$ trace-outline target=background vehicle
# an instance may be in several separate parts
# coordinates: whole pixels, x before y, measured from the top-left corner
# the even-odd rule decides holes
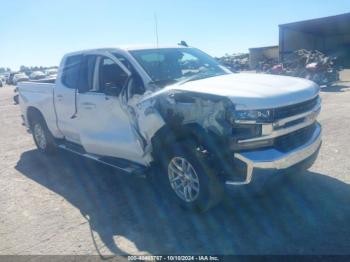
[[[6,83],[6,76],[4,75],[0,75],[0,87],[3,87]]]
[[[10,72],[5,72],[3,76],[4,76],[4,80],[3,83],[7,84],[8,83],[9,75],[10,77]]]
[[[30,74],[30,79],[33,80],[38,80],[46,78],[46,76],[43,72],[39,71],[35,71]]]
[[[3,74],[1,76],[0,74],[0,78],[4,83],[6,80],[6,76],[7,75]]]
[[[58,69],[54,68],[50,68],[50,69],[45,70],[45,75],[48,77],[57,77],[57,75]]]
[[[305,170],[314,162],[321,144],[321,128],[316,119],[320,110],[319,87],[311,81],[291,77],[256,74],[234,74],[208,55],[197,49],[188,47],[168,47],[170,48],[98,49],[67,54],[62,60],[57,81],[28,82],[19,84],[19,99],[24,121],[33,134],[34,141],[41,152],[50,153],[57,147],[106,164],[133,175],[148,175],[158,189],[172,201],[192,210],[206,210],[220,201],[224,188],[230,189],[245,185],[254,186],[267,178],[259,172],[267,173],[271,177],[273,173],[289,172],[293,169]]]
[[[22,73],[17,73],[19,74],[15,74],[13,77],[12,82],[13,85],[17,85],[17,83],[24,81],[28,81],[29,79],[29,78],[26,74]]]
[[[15,75],[16,74],[19,72],[11,72],[8,77],[7,84],[12,85],[13,85],[13,78]]]

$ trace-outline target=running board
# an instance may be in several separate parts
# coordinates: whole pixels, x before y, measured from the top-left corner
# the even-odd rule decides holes
[[[139,176],[145,178],[146,174],[147,168],[137,164],[135,164],[128,161],[118,161],[118,159],[109,158],[105,157],[101,157],[84,152],[81,152],[81,150],[75,150],[75,148],[71,148],[70,146],[63,144],[58,145],[58,147],[62,149],[81,156],[95,161],[111,167],[127,173]],[[128,164],[125,163],[129,162]]]

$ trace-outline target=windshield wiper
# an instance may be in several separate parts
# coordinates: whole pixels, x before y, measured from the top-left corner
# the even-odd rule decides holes
[[[177,82],[178,82],[177,80],[173,79],[164,79],[160,80],[155,80],[150,82],[150,84],[153,84],[164,87],[164,86],[176,83]]]

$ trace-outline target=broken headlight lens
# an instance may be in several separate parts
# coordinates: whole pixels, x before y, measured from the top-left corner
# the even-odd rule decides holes
[[[271,109],[264,109],[262,110],[244,110],[234,111],[233,114],[234,122],[239,122],[235,120],[247,120],[261,122],[272,122],[273,120],[273,113]]]

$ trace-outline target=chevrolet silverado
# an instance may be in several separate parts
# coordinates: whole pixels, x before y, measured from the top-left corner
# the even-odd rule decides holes
[[[321,128],[316,118],[321,109],[318,85],[311,81],[292,77],[247,73],[233,73],[205,53],[195,48],[182,46],[155,48],[112,48],[88,50],[67,54],[62,59],[56,80],[46,80],[35,82],[22,82],[18,84],[20,105],[23,119],[39,150],[44,153],[51,153],[60,148],[113,167],[130,174],[147,176],[173,201],[191,210],[206,210],[219,202],[225,189],[248,187],[262,180],[268,183],[270,177],[292,172],[301,172],[311,166],[317,156],[321,143]]]

